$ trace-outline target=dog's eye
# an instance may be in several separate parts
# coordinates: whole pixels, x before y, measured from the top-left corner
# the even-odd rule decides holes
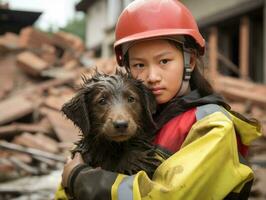
[[[131,96],[129,97],[128,98],[128,102],[131,103],[135,102],[135,98]]]
[[[100,105],[105,105],[106,103],[106,99],[104,98],[100,98],[98,102]]]

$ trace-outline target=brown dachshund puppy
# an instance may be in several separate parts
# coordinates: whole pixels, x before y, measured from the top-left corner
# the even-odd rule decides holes
[[[153,121],[152,116],[156,109],[156,102],[152,93],[143,85],[141,81],[132,78],[128,75],[118,72],[114,75],[105,75],[97,73],[90,79],[83,78],[84,83],[82,87],[75,97],[64,105],[62,109],[63,113],[79,127],[82,133],[82,139],[77,143],[77,147],[74,152],[80,151],[85,162],[94,167],[100,167],[107,170],[131,175],[143,169],[151,177],[160,162],[155,156],[157,151],[151,142],[154,137],[156,127]]]

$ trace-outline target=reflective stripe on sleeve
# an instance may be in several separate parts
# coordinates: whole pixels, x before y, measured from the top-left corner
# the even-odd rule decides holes
[[[117,200],[118,198],[118,190],[119,186],[123,179],[124,179],[125,175],[121,174],[118,174],[118,175],[112,187],[111,192],[112,200]]]
[[[116,199],[121,200],[133,200],[133,183],[135,176],[125,176],[121,182],[118,187],[117,193],[118,193],[117,197],[119,197]]]

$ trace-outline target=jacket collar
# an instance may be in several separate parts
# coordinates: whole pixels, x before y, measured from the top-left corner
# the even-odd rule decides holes
[[[191,108],[207,104],[217,104],[222,106],[228,110],[230,110],[230,106],[229,105],[225,103],[224,99],[220,96],[214,93],[206,96],[202,96],[199,92],[198,90],[193,90],[188,94],[184,96],[180,97],[174,97],[172,100],[165,104],[160,105],[157,110],[156,114],[154,115],[154,119],[157,125],[157,130],[159,130],[166,123],[173,118],[190,109]]]

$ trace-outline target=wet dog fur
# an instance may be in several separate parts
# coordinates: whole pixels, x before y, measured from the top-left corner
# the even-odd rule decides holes
[[[85,162],[94,167],[100,167],[107,170],[131,175],[143,169],[151,177],[160,162],[155,156],[156,150],[151,142],[154,137],[156,127],[153,121],[152,116],[156,109],[156,102],[154,96],[144,85],[141,81],[131,78],[129,75],[118,72],[114,75],[108,75],[97,73],[90,79],[83,78],[83,85],[76,95],[68,102],[63,106],[62,111],[82,132],[82,139],[77,143],[77,147],[74,152],[80,151]]]

